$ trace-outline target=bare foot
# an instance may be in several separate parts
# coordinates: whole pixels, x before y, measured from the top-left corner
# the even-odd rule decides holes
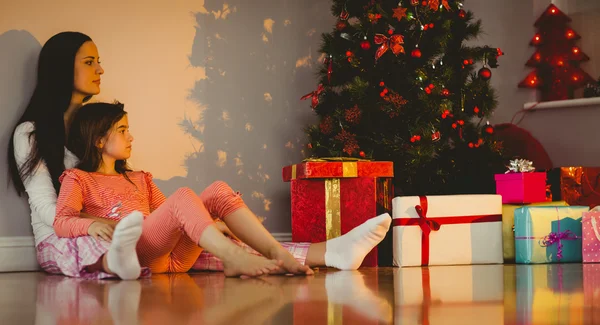
[[[300,263],[296,260],[290,252],[282,247],[277,247],[270,255],[272,259],[283,261],[282,270],[278,273],[283,274],[306,275],[314,275],[314,271],[307,266]]]
[[[280,267],[283,262],[275,259],[270,260],[263,257],[247,253],[240,248],[238,248],[231,256],[223,257],[222,260],[224,269],[224,273],[226,277],[247,276],[253,277],[274,273],[281,272]]]

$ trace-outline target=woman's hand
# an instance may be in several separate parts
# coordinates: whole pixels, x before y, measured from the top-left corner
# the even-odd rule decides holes
[[[216,220],[215,223],[215,227],[225,235],[237,240],[240,240],[235,235],[228,227],[224,222],[220,220]]]
[[[89,226],[88,230],[88,234],[92,236],[97,239],[102,239],[108,242],[112,241],[112,236],[114,231],[114,227],[105,223],[104,223],[96,221]]]

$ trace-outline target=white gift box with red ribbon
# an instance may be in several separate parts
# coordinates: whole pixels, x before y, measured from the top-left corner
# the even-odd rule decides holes
[[[397,197],[392,200],[393,214],[393,253],[395,266],[448,265],[481,264],[503,264],[502,219],[502,199],[500,195],[449,195],[447,196],[420,196]]]

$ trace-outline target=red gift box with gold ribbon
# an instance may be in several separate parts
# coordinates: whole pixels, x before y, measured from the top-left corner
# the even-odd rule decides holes
[[[291,165],[283,168],[283,181],[291,183],[292,242],[320,242],[340,236],[346,233],[367,220],[385,212],[391,212],[391,201],[393,197],[393,162],[387,162],[330,158],[332,159],[309,159],[300,164]],[[366,256],[361,266],[378,266],[377,247]]]

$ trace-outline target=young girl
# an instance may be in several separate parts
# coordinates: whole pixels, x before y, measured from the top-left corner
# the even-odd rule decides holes
[[[167,199],[154,184],[150,173],[130,171],[125,160],[130,157],[133,138],[129,132],[128,120],[122,104],[97,103],[86,105],[80,109],[73,123],[68,147],[81,159],[76,169],[67,170],[61,177],[62,184],[57,203],[57,213],[54,225],[57,235],[63,237],[86,236],[98,221],[80,218],[82,212],[114,220],[119,222],[112,237],[112,243],[117,242],[120,249],[119,263],[133,275],[139,271],[140,265],[149,267],[155,273],[188,271],[204,249],[222,261],[224,273],[228,276],[255,276],[271,273],[313,274],[312,270],[306,265],[302,265],[279,243],[275,240],[246,206],[239,195],[223,182],[212,183],[199,197],[189,189],[183,187]],[[391,223],[389,215],[385,214],[369,220],[344,236],[322,243],[309,246],[305,264],[331,266],[343,269],[356,269],[370,250],[382,240]],[[214,226],[214,219],[222,219],[236,237],[263,255],[250,254],[227,238]],[[135,256],[137,250],[139,264]]]
[[[26,110],[15,127],[8,149],[8,162],[11,179],[19,195],[27,194],[31,211],[31,220],[39,264],[47,272],[75,277],[94,278],[112,277],[121,273],[121,269],[114,262],[118,247],[91,236],[84,236],[76,238],[58,238],[54,232],[53,226],[56,209],[57,192],[60,186],[59,178],[66,168],[73,168],[77,162],[77,157],[65,148],[67,133],[74,115],[83,104],[93,96],[99,94],[101,76],[104,72],[101,66],[97,47],[89,36],[76,32],[63,32],[53,36],[44,44],[39,57],[37,71],[37,84]],[[92,232],[95,237],[101,231],[108,231],[109,225],[95,227],[98,232]],[[81,217],[97,220],[93,216],[82,214]]]

